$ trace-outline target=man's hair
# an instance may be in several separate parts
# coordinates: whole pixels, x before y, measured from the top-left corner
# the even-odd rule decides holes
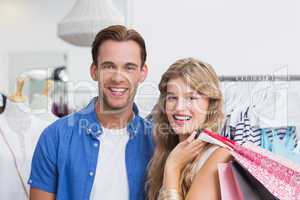
[[[113,25],[115,26],[110,26],[100,31],[96,36],[93,42],[92,47],[92,53],[93,63],[97,65],[98,64],[98,60],[97,60],[100,47],[102,43],[108,40],[119,41],[119,42],[126,41],[130,41],[130,40],[134,41],[139,45],[141,53],[141,55],[142,67],[145,63],[147,54],[146,49],[145,42],[143,38],[138,32],[133,29],[128,29],[124,26],[120,25]]]

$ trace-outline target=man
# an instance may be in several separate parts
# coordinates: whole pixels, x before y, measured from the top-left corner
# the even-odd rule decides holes
[[[133,101],[138,85],[145,80],[148,70],[146,62],[146,51],[144,39],[134,30],[118,25],[109,27],[99,32],[95,38],[92,47],[93,62],[90,68],[90,73],[93,80],[98,82],[99,96],[91,101],[87,107],[80,111],[57,121],[44,130],[37,145],[33,158],[31,175],[28,182],[30,186],[30,200],[83,200],[88,199],[123,200],[136,200],[145,199],[146,167],[153,153],[152,132],[151,124],[140,117],[136,106]]]

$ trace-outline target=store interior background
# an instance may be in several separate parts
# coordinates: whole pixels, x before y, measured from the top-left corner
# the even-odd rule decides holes
[[[148,56],[147,62],[150,70],[148,77],[138,94],[137,101],[145,115],[154,104],[158,94],[157,85],[162,74],[172,62],[179,58],[188,57],[196,57],[213,65],[219,75],[276,74],[300,74],[300,61],[299,57],[300,47],[300,2],[296,0],[263,0],[242,1],[236,0],[217,0],[213,1],[195,0],[180,1],[176,0],[153,1],[139,0],[128,0],[131,8],[128,24],[142,34],[146,41]],[[73,6],[76,0],[0,0],[0,91],[9,94],[13,92],[14,88],[11,84],[9,67],[15,55],[21,55],[25,57],[34,53],[41,53],[66,54],[69,79],[71,83],[83,82],[83,91],[86,84],[89,88],[93,83],[89,75],[89,67],[91,63],[91,57],[90,48],[77,47],[67,43],[57,37],[57,24]],[[86,99],[90,98],[96,91],[86,94]]]

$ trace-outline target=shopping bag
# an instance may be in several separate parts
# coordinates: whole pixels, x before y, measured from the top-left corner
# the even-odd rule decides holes
[[[234,180],[239,189],[240,195],[242,196],[243,200],[275,200],[277,199],[271,192],[266,189],[262,183],[261,183],[245,169],[238,163],[238,162],[234,161],[231,163],[231,168]]]
[[[207,129],[203,129],[198,138],[208,142],[218,144],[227,148],[230,150],[231,154],[237,162],[262,184],[266,189],[270,191],[272,195],[282,200],[300,200],[300,167],[288,160],[265,150],[253,144],[247,144],[247,143],[243,146],[240,145],[231,140],[213,132]]]
[[[218,174],[220,186],[221,194],[221,199],[224,200],[244,200],[241,195],[241,193],[238,186],[235,181],[232,170],[232,164],[230,163],[219,163],[218,166]]]

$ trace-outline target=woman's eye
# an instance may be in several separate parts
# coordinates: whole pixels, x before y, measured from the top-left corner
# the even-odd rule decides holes
[[[199,98],[200,97],[193,96],[189,98],[191,99],[189,100],[198,100]]]

